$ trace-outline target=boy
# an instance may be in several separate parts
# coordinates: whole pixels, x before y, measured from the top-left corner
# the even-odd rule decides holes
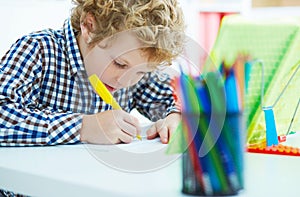
[[[159,65],[166,65],[179,55],[183,46],[183,37],[184,26],[182,12],[175,0],[143,0],[139,1],[129,0],[74,0],[75,6],[69,19],[65,21],[63,29],[57,31],[49,29],[32,33],[21,38],[14,44],[1,60],[0,71],[0,146],[22,146],[45,145],[68,144],[81,142],[99,144],[130,143],[140,132],[139,121],[128,113],[135,108],[142,114],[156,123],[147,132],[148,140],[159,136],[163,143],[168,143],[171,133],[175,130],[180,119],[180,110],[176,105],[173,89],[170,84],[170,78],[160,80],[155,71]],[[95,93],[88,81],[88,77],[95,73],[114,96],[124,110],[114,110]]]

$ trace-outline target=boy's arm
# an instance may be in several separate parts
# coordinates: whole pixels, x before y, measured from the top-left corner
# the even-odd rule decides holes
[[[163,74],[163,77],[159,77],[157,73],[150,73],[145,76],[140,81],[135,88],[136,93],[135,96],[136,107],[139,112],[150,120],[154,122],[158,120],[166,117],[170,114],[174,112],[180,113],[180,104],[172,83],[172,79],[167,74]]]
[[[7,54],[1,59],[0,77],[0,146],[21,146],[44,145],[49,145],[67,143],[74,143],[79,141],[79,130],[81,126],[82,118],[80,114],[74,114],[71,112],[66,112],[55,110],[45,107],[38,106],[39,102],[40,86],[42,78],[42,63],[39,51],[39,43],[30,37],[24,37],[15,43]]]
[[[147,138],[152,139],[158,136],[160,137],[162,143],[168,143],[169,140],[172,134],[176,129],[181,119],[180,109],[181,109],[180,103],[176,94],[175,89],[169,76],[159,77],[157,74],[153,73],[145,77],[139,82],[137,90],[136,99],[137,104],[136,107],[139,112],[148,118],[156,123],[150,127],[147,132]]]

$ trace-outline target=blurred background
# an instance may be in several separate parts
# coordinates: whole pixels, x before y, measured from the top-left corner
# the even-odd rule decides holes
[[[218,32],[221,20],[225,16],[229,14],[238,14],[247,15],[255,17],[260,17],[296,15],[300,15],[300,0],[179,0],[184,10],[186,19],[188,25],[187,34],[201,45],[208,52],[212,47]],[[1,23],[0,40],[0,56],[2,57],[16,39],[23,35],[36,30],[40,30],[46,28],[61,28],[65,19],[69,16],[72,5],[71,0],[0,0],[0,19]]]

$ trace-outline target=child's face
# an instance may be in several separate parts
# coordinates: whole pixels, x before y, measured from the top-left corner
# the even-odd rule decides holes
[[[145,73],[153,71],[153,68],[149,67],[148,62],[148,58],[142,54],[140,49],[142,46],[138,39],[128,32],[117,35],[113,40],[108,42],[107,40],[101,41],[99,44],[87,51],[86,55],[84,58],[85,65],[88,75],[96,74],[105,85],[110,92],[113,92],[117,90],[122,88],[131,86],[135,84],[143,77]],[[104,46],[106,47],[99,47]]]

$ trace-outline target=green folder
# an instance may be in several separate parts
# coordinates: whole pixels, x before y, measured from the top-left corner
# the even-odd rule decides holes
[[[273,105],[291,76],[297,67],[300,59],[300,18],[296,17],[276,18],[269,18],[249,17],[238,15],[231,15],[223,18],[217,39],[211,52],[211,56],[214,64],[219,66],[223,60],[229,64],[234,62],[236,58],[239,54],[245,54],[250,55],[251,59],[258,59],[264,62],[264,106],[269,106]],[[247,94],[245,94],[245,112],[247,127],[247,144],[253,144],[263,142],[266,137],[266,127],[263,112],[261,108],[261,91],[262,83],[261,76],[262,74],[261,67],[253,64],[249,78]],[[300,94],[300,72],[291,82],[286,90],[273,109],[275,118],[278,135],[285,135],[289,126],[297,104]],[[299,117],[298,120],[294,120],[291,130],[300,130],[300,116],[296,114],[295,118]]]

